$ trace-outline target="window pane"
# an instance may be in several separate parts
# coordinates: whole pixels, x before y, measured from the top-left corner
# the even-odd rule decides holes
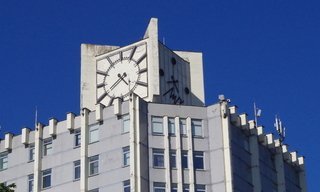
[[[152,117],[152,132],[156,134],[163,134],[163,121],[162,117]]]
[[[175,122],[174,118],[169,118],[168,121],[168,128],[169,134],[174,135],[175,135]]]
[[[192,131],[192,135],[195,136],[202,136],[202,121],[200,120],[193,120],[191,121]]]
[[[33,161],[34,159],[34,155],[35,149],[34,144],[33,144],[29,146],[29,161]]]
[[[173,183],[172,185],[171,183],[171,192],[177,192],[177,184]]]
[[[188,168],[188,153],[186,152],[182,152],[182,168]]]
[[[124,166],[128,166],[130,163],[130,150],[129,146],[125,147],[123,149],[123,164]]]
[[[80,169],[81,171],[80,166],[80,160],[76,161],[74,163],[74,179],[76,180],[80,178]]]
[[[46,169],[48,170],[44,170],[42,173],[42,188],[47,188],[51,186],[51,169]]]
[[[189,192],[189,185],[185,184],[183,187],[183,192]]]
[[[80,130],[77,130],[75,133],[74,142],[74,146],[77,147],[81,145],[81,134]]]
[[[165,192],[165,183],[155,182],[154,183],[154,192]]]
[[[170,164],[171,168],[176,168],[176,152],[175,151],[171,151],[170,154]]]
[[[34,175],[32,174],[28,176],[28,192],[33,192],[34,180]]]
[[[153,152],[153,166],[156,167],[164,167],[164,150],[160,149],[154,149]]]
[[[206,190],[206,186],[204,185],[196,185],[196,192],[205,192]]]
[[[194,152],[194,168],[197,169],[204,169],[204,159],[203,152]]]
[[[128,113],[126,116],[125,114],[122,118],[123,122],[123,128],[122,132],[125,133],[129,132],[130,130],[130,117]]]
[[[97,155],[95,156],[93,156],[89,158],[89,175],[91,175],[98,174],[99,168],[99,156]]]
[[[123,191],[126,192],[130,192],[130,180],[125,180],[127,181],[123,181]]]
[[[8,157],[6,153],[2,154],[0,154],[0,170],[3,170],[8,168]]]
[[[99,141],[99,126],[100,125],[97,124],[89,126],[89,143],[91,143]]]
[[[45,139],[43,142],[43,156],[46,156],[52,154],[53,150],[52,142],[52,138],[48,138],[50,139]]]
[[[187,134],[186,119],[182,119],[178,120],[180,121],[180,126],[179,124],[180,128],[180,134],[184,135],[188,135]]]

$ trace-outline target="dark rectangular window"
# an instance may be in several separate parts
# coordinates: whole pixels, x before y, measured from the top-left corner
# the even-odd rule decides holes
[[[42,187],[43,189],[51,187],[51,169],[47,169],[47,170],[42,171]]]
[[[183,151],[182,154],[182,168],[186,168],[184,169],[188,168],[188,152],[187,151]]]
[[[204,169],[204,153],[199,151],[195,151],[194,154],[194,168],[197,169]]]
[[[89,176],[91,176],[97,174],[98,174],[99,170],[99,155],[94,155],[96,156],[89,157]]]
[[[153,149],[153,166],[157,168],[163,168],[164,166],[164,150],[162,149]]]
[[[127,181],[123,181],[123,192],[130,192],[130,180],[125,180]]]
[[[75,147],[79,147],[81,144],[81,133],[80,129],[79,129],[75,131],[74,140],[74,145]]]
[[[80,169],[81,171],[80,166],[80,160],[76,160],[78,161],[74,161],[74,180],[76,180],[80,179]]]

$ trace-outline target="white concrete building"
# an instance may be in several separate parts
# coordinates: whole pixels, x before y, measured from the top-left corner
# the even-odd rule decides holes
[[[110,192],[114,191],[133,192],[184,192],[188,191],[195,192],[305,192],[306,190],[304,159],[295,152],[290,152],[287,147],[272,135],[264,133],[262,126],[257,126],[254,120],[248,120],[246,114],[237,114],[237,106],[230,106],[228,101],[221,96],[216,104],[205,106],[202,58],[202,54],[198,52],[173,51],[158,41],[157,19],[151,19],[143,39],[137,42],[124,47],[81,44],[81,110],[80,115],[68,113],[65,120],[50,119],[48,125],[37,124],[35,129],[23,128],[21,135],[6,134],[4,139],[0,141],[0,182],[15,183],[17,192],[43,191],[52,192],[68,191],[83,192]]]

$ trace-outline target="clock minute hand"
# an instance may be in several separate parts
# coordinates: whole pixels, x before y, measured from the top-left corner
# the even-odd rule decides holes
[[[110,90],[114,89],[120,82],[121,81],[120,74],[118,74],[118,78],[119,77],[115,82],[110,88]]]

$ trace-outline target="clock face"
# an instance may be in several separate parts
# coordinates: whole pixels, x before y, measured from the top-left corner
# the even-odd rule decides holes
[[[119,51],[113,52],[107,55],[101,59],[97,61],[97,69],[96,73],[97,83],[96,87],[97,89],[97,103],[101,103],[107,106],[111,105],[115,98],[119,98],[125,100],[129,97],[130,93],[134,92],[142,98],[148,96],[147,66],[147,58],[146,43],[134,46]]]

